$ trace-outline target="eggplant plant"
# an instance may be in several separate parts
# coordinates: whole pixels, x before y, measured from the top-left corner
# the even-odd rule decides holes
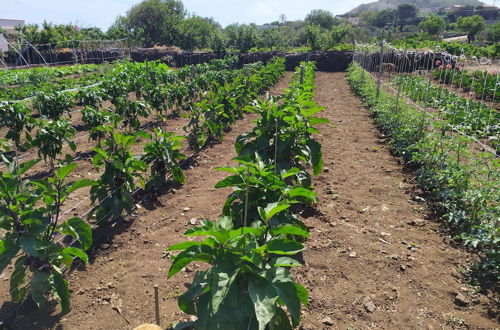
[[[288,268],[302,266],[293,256],[301,252],[305,248],[301,243],[282,237],[288,233],[307,235],[301,228],[291,225],[270,231],[263,225],[259,227],[242,227],[234,230],[231,217],[221,217],[216,223],[205,221],[202,226],[190,229],[184,234],[189,237],[206,237],[204,241],[189,241],[169,247],[169,251],[181,251],[174,259],[167,277],[171,277],[193,261],[204,262],[211,266],[208,270],[197,271],[188,290],[178,298],[179,309],[189,314],[197,316],[197,320],[182,326],[198,329],[226,329],[230,323],[231,328],[263,330],[268,329],[290,329],[299,325],[301,305],[308,305],[308,291],[294,280]],[[270,214],[281,211],[274,206],[267,209]]]
[[[119,98],[116,103],[114,103],[116,109],[116,113],[123,118],[123,124],[125,127],[129,127],[130,131],[136,130],[140,128],[140,117],[148,117],[151,111],[148,105],[141,101],[131,101],[126,98]]]
[[[103,101],[104,92],[102,88],[98,87],[90,87],[92,88],[83,89],[79,90],[76,95],[76,99],[78,100],[78,105],[84,106],[84,107],[88,106],[92,107],[97,108],[100,106]]]
[[[58,169],[53,177],[49,177],[47,181],[22,179],[22,177],[38,160],[29,161],[19,165],[4,158],[8,166],[8,171],[0,174],[0,227],[7,232],[0,241],[0,273],[11,263],[14,262],[14,270],[10,278],[10,293],[14,302],[21,302],[29,290],[33,300],[38,307],[42,307],[50,294],[55,296],[59,299],[62,309],[60,314],[66,314],[70,308],[70,294],[67,281],[62,276],[63,267],[70,268],[74,258],[78,258],[84,262],[88,263],[88,257],[84,250],[89,249],[92,243],[92,231],[89,225],[81,219],[76,217],[63,221],[61,209],[65,201],[72,192],[83,187],[92,185],[92,181],[87,179],[71,182],[67,182],[68,175],[76,169],[76,164],[72,163]],[[70,246],[64,247],[57,242],[60,235],[70,236],[78,246]]]

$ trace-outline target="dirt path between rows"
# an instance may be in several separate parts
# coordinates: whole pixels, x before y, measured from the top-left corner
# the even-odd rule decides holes
[[[311,299],[303,320],[303,329],[365,329],[369,328],[392,329],[456,329],[469,327],[473,329],[493,329],[499,326],[487,313],[494,313],[494,305],[487,297],[477,294],[464,285],[458,269],[468,264],[470,256],[462,250],[452,247],[447,239],[437,233],[438,225],[428,219],[425,203],[414,202],[412,179],[392,155],[362,103],[351,91],[343,73],[317,73],[315,101],[327,108],[321,114],[332,122],[320,128],[324,161],[327,168],[316,180],[316,190],[320,198],[319,209],[323,214],[306,220],[312,231],[304,256],[307,265],[297,272],[298,279],[310,290]],[[417,226],[408,224],[413,221]]]
[[[316,101],[326,108],[322,115],[332,122],[321,126],[319,139],[322,144],[326,169],[315,180],[315,187],[320,199],[318,213],[304,220],[312,231],[304,256],[305,266],[295,271],[295,277],[310,290],[310,305],[304,311],[301,329],[456,329],[468,327],[472,329],[493,329],[499,326],[493,318],[494,306],[486,296],[476,294],[464,284],[458,269],[470,261],[467,253],[450,245],[447,239],[437,233],[437,224],[426,219],[426,204],[414,201],[411,179],[392,156],[360,101],[350,90],[343,73],[317,73]],[[202,218],[216,219],[230,190],[213,188],[215,183],[227,175],[222,172],[214,171],[215,167],[229,165],[235,154],[233,145],[238,135],[251,129],[254,116],[250,115],[237,124],[222,143],[202,152],[194,167],[186,171],[186,184],[145,205],[100,241],[91,264],[70,274],[73,311],[61,319],[44,316],[48,311],[39,311],[27,304],[12,325],[12,329],[130,329],[142,323],[154,321],[153,284],[159,284],[161,301],[161,319],[163,327],[189,318],[177,308],[177,298],[191,280],[198,265],[190,266],[170,280],[165,277],[171,262],[162,255],[168,246],[185,240],[182,233]],[[272,90],[275,95],[288,84],[292,74],[288,73]],[[417,226],[409,225],[414,219]]]

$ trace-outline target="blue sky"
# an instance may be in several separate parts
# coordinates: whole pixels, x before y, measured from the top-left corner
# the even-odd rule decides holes
[[[313,9],[324,9],[329,10],[335,14],[342,14],[362,3],[370,2],[372,0],[182,0],[188,11],[206,17],[213,17],[224,26],[235,22],[244,23],[254,22],[260,24],[277,20],[281,14],[285,14],[289,20],[303,19],[307,13]],[[132,6],[141,0],[0,0],[0,18],[23,19],[29,23],[41,23],[44,19],[56,23],[76,23],[81,26],[98,26],[105,29],[109,27],[117,16],[124,14]],[[492,0],[488,1],[482,1],[491,4]]]
[[[224,26],[235,22],[246,23],[254,22],[260,24],[277,20],[281,14],[285,14],[289,20],[303,19],[310,10],[319,8],[329,10],[336,14],[341,14],[368,0],[357,0],[348,1],[344,0],[183,0],[186,10],[205,17],[213,17]],[[133,5],[141,0],[0,0],[0,18],[23,19],[27,22],[40,23],[45,19],[55,23],[77,23],[83,26],[98,26],[102,28],[108,28],[117,16],[123,14]]]

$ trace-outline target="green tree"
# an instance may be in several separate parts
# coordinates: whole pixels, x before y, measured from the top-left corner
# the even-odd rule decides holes
[[[352,31],[353,30],[351,25],[349,24],[343,24],[341,25],[337,25],[332,27],[328,34],[328,40],[327,49],[329,49],[344,42],[348,36]]]
[[[380,28],[383,28],[395,22],[396,16],[396,11],[387,9],[389,10],[383,10],[379,12],[371,11],[366,11],[361,14],[361,19],[364,25]]]
[[[407,25],[415,19],[417,15],[417,9],[415,5],[407,4],[402,4],[398,6],[397,12],[398,20],[399,18],[400,31],[402,31],[405,25],[406,26]]]
[[[185,12],[184,7],[181,1],[173,0],[143,0],[142,2],[132,7],[127,13],[126,20],[126,24],[128,28],[138,41],[146,47],[150,47],[156,44],[165,45],[173,45],[179,42],[179,26],[185,16]]]
[[[500,22],[493,24],[488,27],[488,30],[486,34],[487,40],[493,42],[497,43],[500,42]]]
[[[197,48],[200,49],[209,47],[210,40],[215,31],[218,27],[209,19],[198,16],[191,16],[181,22],[179,27],[180,35],[180,44],[179,44],[182,49],[186,49],[193,50]]]
[[[281,33],[279,28],[269,28],[261,31],[259,37],[259,43],[262,48],[267,48],[271,50],[272,51],[278,48],[284,47],[285,41],[284,37]]]
[[[467,37],[469,44],[475,40],[477,34],[482,31],[485,27],[485,22],[483,17],[478,15],[474,15],[467,17],[460,17],[457,21],[459,29],[467,33]]]
[[[433,15],[429,16],[423,21],[419,24],[419,28],[423,31],[431,35],[440,35],[444,30],[446,26],[446,24],[445,20],[441,17],[437,15]]]
[[[328,29],[328,30],[334,25],[338,23],[337,20],[330,11],[328,11],[320,9],[315,9],[317,10],[312,10],[306,17],[304,22],[308,25],[317,25],[321,27],[321,28]]]
[[[232,24],[226,27],[225,32],[228,42],[228,46],[231,48],[236,49],[243,53],[247,52],[251,49],[255,47],[258,39],[257,32],[257,28],[255,24],[248,24],[250,25],[242,24]]]
[[[316,51],[321,49],[322,33],[321,27],[319,25],[311,24],[306,26],[305,32],[305,36],[307,44],[311,49],[311,50]]]

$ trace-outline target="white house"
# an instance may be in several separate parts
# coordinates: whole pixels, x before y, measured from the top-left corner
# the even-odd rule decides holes
[[[7,41],[3,34],[0,33],[0,51],[3,52],[7,52],[9,48],[8,45]]]
[[[24,20],[4,19],[0,18],[0,31],[4,31],[6,35],[7,34],[11,34],[15,33],[15,28],[18,26],[24,27],[25,21]],[[0,32],[0,51],[4,52],[8,51],[8,43],[6,37],[2,34]]]
[[[26,21],[22,20],[8,19],[4,19],[0,18],[0,29],[4,30],[7,33],[14,33],[17,26],[19,26],[23,27]]]

